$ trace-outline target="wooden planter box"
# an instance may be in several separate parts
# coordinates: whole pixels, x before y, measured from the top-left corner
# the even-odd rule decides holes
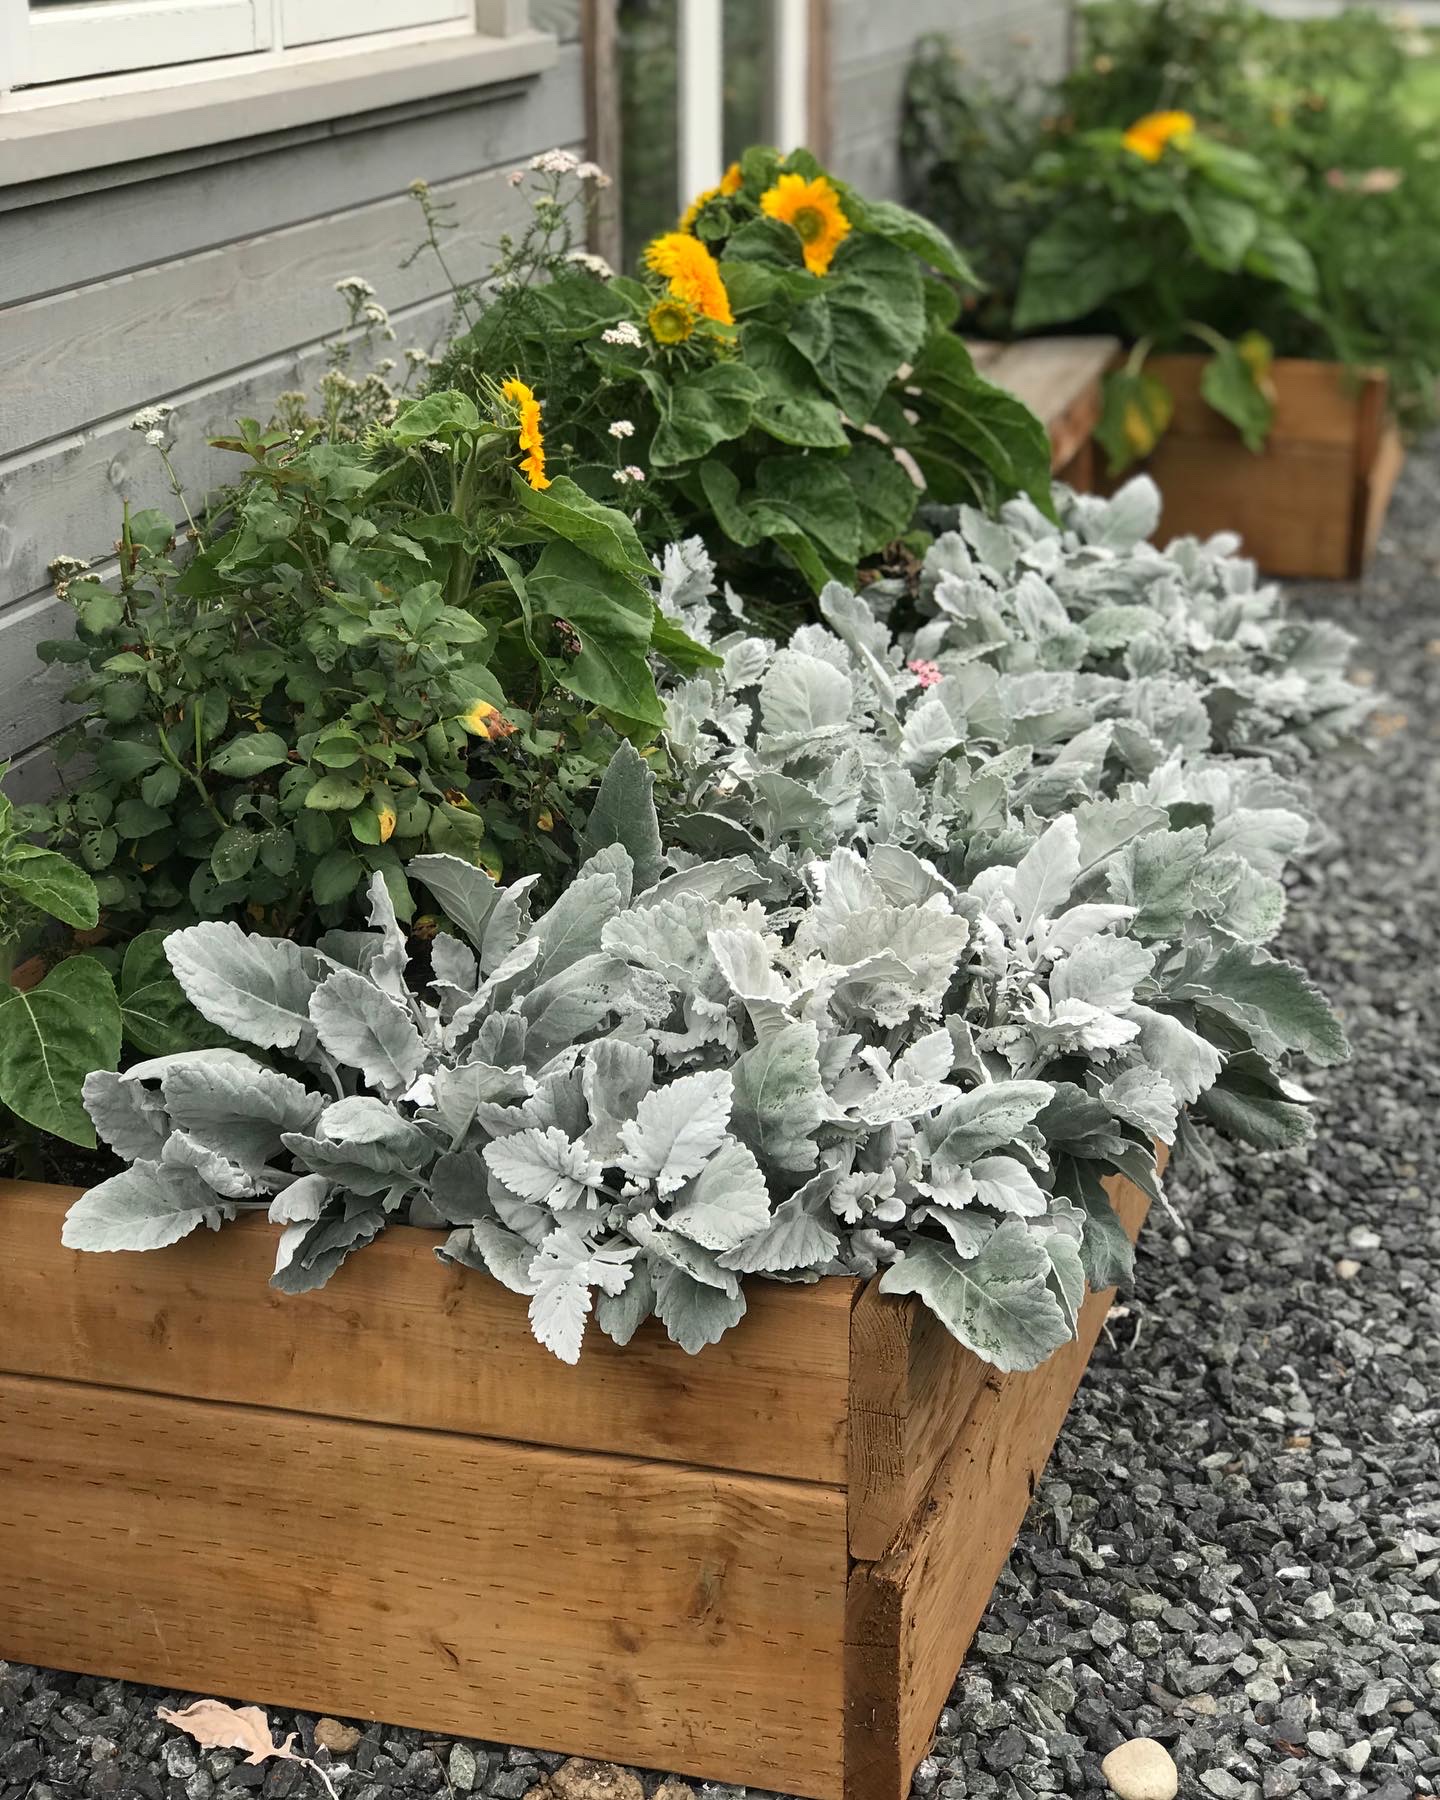
[[[1202,400],[1199,383],[1206,358],[1195,354],[1149,357],[1145,368],[1164,382],[1176,399],[1173,422],[1143,466],[1154,477],[1164,498],[1159,540],[1231,530],[1242,536],[1244,550],[1267,574],[1295,578],[1356,578],[1362,573],[1377,539],[1404,456],[1400,433],[1387,408],[1387,382],[1383,372],[1358,378],[1338,364],[1279,358],[1271,370],[1277,393],[1274,428],[1262,454],[1247,450],[1235,429]]]
[[[1111,1301],[1090,1295],[1077,1340],[1032,1374],[1004,1377],[963,1351],[912,1302],[881,1298],[873,1284],[830,1278],[808,1288],[751,1283],[747,1318],[718,1345],[691,1359],[650,1325],[622,1352],[595,1333],[576,1370],[558,1363],[530,1338],[522,1300],[487,1278],[436,1263],[433,1233],[393,1228],[314,1295],[289,1299],[267,1289],[275,1232],[259,1217],[154,1254],[78,1255],[59,1245],[67,1189],[0,1182],[0,1657],[192,1691],[568,1751],[829,1800],[901,1800],[1014,1538]],[[1116,1181],[1111,1196],[1133,1237],[1147,1208],[1139,1190]]]

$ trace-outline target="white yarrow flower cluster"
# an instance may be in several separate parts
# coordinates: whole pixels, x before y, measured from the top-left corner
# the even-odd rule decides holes
[[[593,182],[597,188],[608,188],[612,183],[612,178],[598,164],[587,160],[579,163],[574,171],[578,180]]]
[[[160,402],[143,407],[132,417],[129,428],[134,431],[150,434],[163,426],[168,417],[173,413],[174,408],[167,403]],[[147,434],[147,442],[151,440]]]
[[[74,579],[90,570],[91,564],[87,559],[61,555],[53,559],[47,567],[58,599],[64,600],[67,596],[70,584]]]
[[[644,470],[635,465],[629,465],[613,472],[613,481],[622,486],[643,483],[646,479]]]
[[[334,290],[346,298],[357,303],[373,299],[376,291],[371,284],[363,278],[352,275],[340,279],[334,285]]]
[[[163,428],[156,427],[147,431],[144,435],[144,441],[149,446],[158,448],[165,446],[167,434]]]
[[[627,419],[617,419],[610,424],[607,432],[615,439],[627,439],[634,435],[635,428],[634,423]]]
[[[533,172],[557,175],[575,174],[580,166],[580,161],[573,152],[557,147],[537,154],[530,159],[529,168]]]
[[[568,253],[567,261],[586,269],[601,279],[610,279],[613,275],[613,269],[603,257],[582,249],[576,249]]]
[[[606,344],[629,347],[642,347],[643,340],[637,326],[632,321],[623,321],[617,325],[606,329],[602,334],[602,342]]]

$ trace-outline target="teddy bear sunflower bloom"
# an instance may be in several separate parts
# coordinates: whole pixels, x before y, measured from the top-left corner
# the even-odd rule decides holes
[[[792,227],[800,237],[805,264],[811,274],[822,276],[827,273],[836,252],[852,228],[843,210],[839,193],[824,175],[809,179],[795,172],[779,175],[775,184],[760,196],[760,206],[763,213]]]

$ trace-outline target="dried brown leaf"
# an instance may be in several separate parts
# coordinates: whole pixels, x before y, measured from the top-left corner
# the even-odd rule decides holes
[[[172,1710],[162,1706],[157,1709],[159,1717],[190,1736],[204,1749],[226,1748],[244,1751],[246,1763],[257,1766],[272,1758],[295,1761],[312,1770],[332,1796],[335,1791],[325,1771],[312,1760],[292,1748],[296,1734],[292,1732],[278,1745],[274,1740],[267,1716],[259,1706],[235,1707],[214,1699],[201,1699],[180,1710]]]

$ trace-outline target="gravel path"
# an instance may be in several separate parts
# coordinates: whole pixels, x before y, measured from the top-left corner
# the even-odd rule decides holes
[[[1405,1800],[1440,1791],[1440,1218],[1431,1187],[1440,1168],[1440,908],[1440,449],[1408,465],[1376,567],[1363,589],[1320,587],[1304,600],[1361,632],[1364,660],[1388,695],[1373,757],[1330,773],[1322,797],[1338,841],[1296,888],[1286,940],[1341,1006],[1356,1049],[1352,1064],[1313,1082],[1321,1101],[1320,1137],[1310,1153],[1259,1160],[1221,1145],[1215,1170],[1183,1169],[1171,1187],[1180,1222],[1156,1216],[1143,1240],[1136,1291],[1112,1319],[915,1789],[940,1800],[1104,1794],[1099,1757],[1125,1738],[1150,1734],[1172,1748],[1187,1797]],[[59,1800],[104,1795],[170,1800],[321,1794],[319,1782],[294,1762],[247,1768],[231,1752],[203,1752],[156,1720],[152,1690],[0,1663],[0,1800]],[[474,1793],[516,1800],[548,1774],[557,1800],[642,1800],[640,1783],[618,1772],[604,1787],[555,1756],[374,1727],[333,1735],[335,1750],[320,1753],[343,1800]],[[315,1745],[316,1720],[274,1713],[272,1724]],[[703,1788],[704,1800],[739,1800],[740,1790]],[[661,1800],[686,1800],[678,1782]]]

